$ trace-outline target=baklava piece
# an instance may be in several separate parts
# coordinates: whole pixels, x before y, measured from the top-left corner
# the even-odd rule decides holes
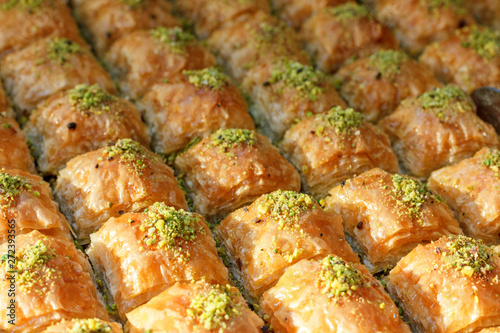
[[[0,0],[0,56],[21,49],[34,42],[45,37],[54,36],[69,38],[82,43],[77,26],[64,0],[44,0],[30,1],[8,0]]]
[[[264,62],[270,62],[285,57],[292,59],[306,65],[310,63],[306,52],[301,49],[301,45],[297,33],[283,22],[265,12],[259,11],[242,23],[238,25],[222,28],[214,32],[207,41],[210,48],[218,55],[221,63],[224,63],[230,75],[239,83],[243,80],[247,72],[254,67]]]
[[[20,170],[10,169],[0,169],[0,244],[1,244],[21,235],[36,230],[44,234],[67,239],[72,240],[69,224],[65,217],[59,212],[58,205],[54,202],[50,186],[40,177]]]
[[[122,139],[115,142],[110,142],[107,147],[78,156],[69,161],[64,169],[59,172],[55,189],[55,197],[60,204],[61,210],[67,217],[74,229],[79,240],[87,240],[90,233],[94,232],[111,217],[117,217],[125,213],[141,211],[155,202],[163,202],[176,208],[188,209],[184,193],[178,186],[172,170],[162,161],[161,157],[151,152],[136,142],[130,139]]]
[[[109,333],[123,333],[123,331],[120,324],[113,322],[109,322],[95,318],[89,318],[87,319],[81,319],[63,320],[56,324],[52,325],[45,330],[40,333]]]
[[[271,0],[272,5],[275,7],[280,17],[288,24],[297,30],[315,13],[328,7],[333,7],[347,3],[353,0]]]
[[[175,166],[183,175],[187,190],[192,198],[195,209],[211,222],[216,219],[244,205],[252,202],[261,195],[278,189],[300,191],[300,176],[293,166],[280,155],[278,149],[272,145],[268,138],[253,131],[242,129],[220,129],[177,156]]]
[[[54,38],[50,37],[35,42],[23,49],[7,55],[1,62],[1,74],[6,90],[12,98],[13,104],[17,107],[18,117],[29,116],[31,110],[35,108],[39,102],[61,91],[73,88],[76,84],[97,84],[108,92],[115,92],[115,87],[109,76],[90,52],[86,46],[65,38]]]
[[[309,20],[305,22],[301,30],[301,36],[306,45],[306,49],[315,60],[320,70],[327,72],[335,72],[345,63],[354,59],[365,57],[381,49],[398,49],[398,44],[397,39],[390,29],[384,25],[380,23],[370,14],[366,8],[355,3],[349,3],[335,7],[329,7],[315,13]]]
[[[473,17],[465,7],[464,1],[458,0],[447,1],[423,0],[375,0],[375,8],[376,15],[379,20],[393,29],[402,47],[408,52],[413,55],[419,54],[428,44],[446,39],[454,34],[455,30],[474,23]]]
[[[424,246],[420,245],[401,260],[391,272],[387,284],[389,290],[411,321],[416,332],[476,332],[484,328],[494,327],[500,325],[500,257],[480,241],[464,236],[446,236],[435,242]]]
[[[215,229],[215,233],[226,250],[233,267],[232,274],[245,288],[249,296],[254,299],[259,299],[264,292],[274,285],[287,269],[293,264],[303,259],[321,258],[331,253],[335,254],[351,262],[359,262],[358,256],[354,253],[346,241],[342,228],[342,222],[338,215],[324,211],[311,196],[291,191],[283,191],[279,190],[260,197],[253,203],[232,213]]]
[[[222,1],[218,0],[192,0],[188,1],[182,0],[175,0],[177,4],[177,8],[185,15],[194,22],[196,32],[199,37],[203,39],[208,38],[215,30],[230,27],[236,27],[241,24],[250,16],[259,11],[270,13],[270,8],[267,0],[226,0]]]
[[[343,220],[344,230],[352,247],[360,253],[366,266],[373,274],[394,267],[399,260],[419,244],[426,243],[436,240],[443,236],[453,234],[463,234],[452,212],[439,196],[435,195],[419,181],[410,177],[397,174],[392,175],[379,169],[373,169],[349,180],[330,190],[330,195],[326,200],[326,210],[341,216]]]
[[[410,333],[410,329],[400,318],[398,309],[382,286],[367,270],[364,266],[347,262],[335,255],[330,255],[321,260],[303,260],[289,268],[274,287],[264,294],[260,304],[263,311],[270,316],[270,321],[276,333],[307,332],[335,332],[368,333],[388,332],[395,333]]]
[[[478,22],[482,24],[490,27],[497,30],[500,30],[500,2],[496,0],[478,0],[474,1],[466,1],[465,4],[469,9],[472,13]]]
[[[17,169],[27,171],[34,174],[37,174],[25,136],[24,132],[20,128],[17,122],[8,116],[6,112],[0,112],[0,168]]]
[[[238,290],[228,285],[222,286],[201,281],[194,283],[176,284],[140,307],[127,314],[127,328],[129,333],[158,332],[185,333],[233,333],[237,332],[252,333],[260,333],[264,322],[253,312],[249,308]]]
[[[148,135],[147,127],[142,123],[140,113],[134,105],[127,101],[114,96],[105,92],[97,85],[78,85],[72,89],[56,95],[41,103],[31,115],[24,129],[26,135],[32,144],[34,155],[36,156],[39,170],[45,174],[56,174],[58,170],[63,168],[67,161],[79,155],[101,148],[109,141],[113,141],[123,138],[132,138],[148,148],[150,141]]]
[[[43,235],[36,231],[30,233],[17,236],[15,240],[15,245],[7,242],[0,246],[0,252],[2,256],[0,263],[0,289],[5,292],[0,293],[0,302],[5,305],[0,311],[0,329],[4,332],[38,332],[64,319],[83,318],[98,318],[109,321],[108,315],[99,298],[92,279],[92,270],[90,265],[82,252],[76,249],[75,245],[70,241]]]
[[[283,136],[285,132],[294,122],[315,114],[327,111],[333,106],[346,106],[345,102],[339,97],[332,80],[327,76],[311,67],[292,60],[287,57],[273,62],[266,62],[253,68],[247,75],[243,83],[243,90],[249,94],[252,99],[253,105],[249,108],[256,121],[257,125],[261,127],[262,132],[274,141],[279,141]]]
[[[376,167],[392,172],[398,172],[398,161],[387,135],[374,125],[363,121],[363,115],[349,108],[334,107],[329,112],[320,114],[301,121],[293,126],[286,132],[283,140],[280,144],[283,155],[300,171],[303,189],[319,199],[325,196],[331,188],[346,179]]]
[[[458,219],[466,235],[475,238],[479,238],[490,244],[500,244],[500,152],[496,149],[483,148],[475,154],[473,158],[464,160],[456,165],[434,171],[429,179],[429,185],[432,190],[444,198],[455,211]]]
[[[185,70],[191,70],[207,68],[215,65],[215,58],[209,51],[196,40],[195,36],[179,27],[170,28],[159,27],[155,29],[135,31],[123,37],[113,44],[107,53],[105,59],[112,75],[116,80],[122,93],[135,99],[143,96],[154,84],[165,82]]]
[[[118,313],[123,319],[126,313],[145,303],[177,282],[188,283],[204,279],[209,282],[223,284],[228,283],[228,272],[217,253],[215,242],[205,221],[200,215],[176,209],[163,203],[156,202],[142,213],[131,213],[110,219],[95,233],[90,236],[91,244],[87,252],[94,267],[106,284],[117,306]]]
[[[475,89],[485,86],[500,88],[500,31],[495,31],[484,27],[476,26],[462,28],[447,39],[440,42],[429,45],[420,57],[420,61],[427,66],[433,71],[437,78],[445,82],[455,84],[461,87],[464,91],[470,92]]]
[[[77,20],[81,23],[88,34],[97,53],[102,56],[116,40],[136,30],[153,29],[160,26],[171,27],[178,25],[178,21],[171,14],[171,3],[161,0],[71,0]]]
[[[448,86],[432,90],[416,98],[410,98],[403,101],[394,113],[382,119],[379,124],[388,135],[391,140],[394,150],[398,156],[403,168],[419,178],[427,178],[431,172],[445,166],[454,164],[463,159],[470,157],[484,146],[498,147],[499,141],[494,128],[480,119],[476,113],[476,106],[468,95],[457,87],[453,86]]]
[[[184,71],[178,76],[164,83],[154,85],[150,90],[138,103],[139,108],[143,110],[145,120],[148,125],[152,140],[152,147],[155,152],[169,154],[181,150],[192,140],[198,137],[204,137],[221,128],[238,128],[255,129],[255,125],[247,110],[246,101],[227,76],[218,67],[211,67],[207,69]]]
[[[410,97],[415,97],[433,89],[441,86],[429,69],[425,66],[410,57],[402,51],[382,50],[373,54],[369,57],[358,60],[341,68],[335,76],[337,82],[340,86],[339,92],[351,107],[362,113],[367,121],[376,121],[394,111],[401,101]]]

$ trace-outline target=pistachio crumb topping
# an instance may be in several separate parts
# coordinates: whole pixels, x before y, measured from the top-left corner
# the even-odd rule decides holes
[[[18,6],[25,10],[30,10],[32,11],[37,9],[44,4],[45,0],[7,0],[9,1],[3,4],[2,4],[0,8],[3,10],[8,10],[14,8]]]
[[[410,58],[405,52],[397,50],[381,50],[371,55],[368,62],[369,66],[373,66],[381,75],[388,77],[393,80],[396,75],[401,73],[401,66],[409,60]]]
[[[267,22],[262,22],[258,24],[258,28],[254,30],[255,35],[256,33],[256,38],[259,43],[268,43],[273,42],[276,38],[280,38],[284,32],[284,25],[280,24],[271,24]]]
[[[119,139],[116,143],[110,142],[105,150],[104,148],[102,159],[106,159],[110,161],[115,158],[119,158],[120,162],[123,162],[132,167],[132,168],[138,175],[142,176],[144,168],[147,167],[145,163],[146,159],[150,159],[157,160],[157,158],[154,154],[144,147],[139,143],[131,139]]]
[[[417,219],[417,222],[422,223],[421,216],[422,205],[429,201],[434,201],[441,202],[442,200],[439,196],[435,195],[424,185],[420,181],[404,175],[394,174],[391,178],[393,186],[391,193],[396,200],[398,208],[403,209],[413,219]]]
[[[463,113],[474,110],[474,106],[473,103],[466,93],[456,86],[448,85],[442,88],[436,88],[419,96],[417,99],[421,103],[421,107],[426,110],[431,110],[435,112],[436,117],[443,121],[449,120],[450,114],[459,113]]]
[[[139,8],[143,8],[145,5],[147,0],[120,0],[120,1],[133,9]]]
[[[68,333],[111,333],[112,331],[111,325],[104,322],[97,318],[91,319],[79,319],[73,320],[74,325]]]
[[[55,61],[59,64],[63,64],[68,61],[71,56],[75,54],[82,53],[83,51],[82,47],[77,43],[70,40],[66,38],[55,38],[49,42],[48,47],[48,59]]]
[[[306,194],[290,191],[277,190],[264,196],[263,200],[259,200],[257,204],[257,209],[260,214],[268,214],[279,224],[279,230],[291,229],[295,228],[301,214],[306,211],[319,208],[313,198]]]
[[[363,115],[355,111],[351,108],[347,108],[345,109],[339,106],[334,106],[336,107],[332,107],[328,113],[321,114],[316,117],[317,122],[316,127],[314,134],[321,135],[325,134],[325,129],[333,129],[335,133],[342,136],[347,135],[351,135],[353,129],[357,128],[361,126],[363,122]]]
[[[372,19],[373,17],[369,12],[366,7],[362,6],[355,3],[350,2],[343,5],[332,7],[327,7],[327,11],[336,18],[338,22],[346,23],[354,19],[366,17]]]
[[[325,75],[309,66],[285,58],[277,64],[276,64],[271,74],[271,78],[265,83],[272,84],[282,82],[285,86],[294,88],[298,91],[300,98],[307,98],[312,101],[314,101],[326,90],[322,85],[325,81]]]
[[[71,105],[85,115],[94,114],[100,115],[104,112],[109,110],[108,102],[116,99],[116,97],[109,94],[104,91],[96,84],[90,86],[86,84],[81,84],[76,86],[68,92],[68,97]]]
[[[231,286],[227,285],[226,286],[214,285],[216,286],[211,286],[209,290],[199,294],[193,299],[187,311],[187,314],[190,319],[196,322],[202,327],[207,330],[214,330],[218,329],[221,333],[227,326],[227,321],[231,318],[240,315],[243,305],[239,297],[240,293],[231,291]]]
[[[257,137],[255,132],[251,130],[245,129],[219,129],[211,135],[211,145],[215,147],[219,147],[221,153],[224,153],[231,157],[235,157],[233,153],[229,152],[229,149],[237,145],[244,145],[251,146],[255,145]]]
[[[192,33],[185,31],[180,27],[169,28],[163,27],[159,27],[150,31],[154,39],[155,39],[160,43],[166,46],[170,49],[175,53],[179,54],[183,54],[185,51],[187,46],[196,43],[196,38]]]
[[[485,154],[483,159],[482,164],[483,165],[493,171],[496,177],[500,177],[500,151],[496,149],[489,149],[487,153]]]
[[[187,76],[190,83],[199,88],[201,87],[215,90],[219,90],[228,85],[230,80],[223,72],[220,68],[216,67],[212,67],[199,70],[184,70],[183,74]]]
[[[27,181],[25,177],[19,176],[14,176],[6,172],[0,172],[0,207],[2,210],[11,207],[13,204],[15,199],[21,192],[26,190],[31,191],[32,185]],[[37,191],[34,192],[38,193]]]
[[[466,11],[463,5],[464,5],[464,0],[421,0],[420,2],[422,6],[426,7],[430,11],[434,11],[438,10],[442,8],[450,9],[454,10],[457,14],[461,14],[462,15],[466,13]]]
[[[337,299],[341,297],[351,296],[357,289],[364,287],[370,287],[371,285],[359,270],[354,267],[354,265],[345,261],[339,257],[335,256],[329,256],[320,261],[321,268],[317,285],[317,286],[321,288],[321,292],[326,295],[329,299]]]
[[[17,280],[21,290],[29,292],[33,286],[37,284],[42,287],[37,290],[37,293],[42,294],[47,291],[46,286],[55,278],[61,275],[61,272],[56,269],[50,267],[46,264],[57,256],[55,250],[46,245],[42,240],[38,240],[34,245],[30,245],[21,250],[21,252],[17,258],[16,263],[18,278]]]
[[[190,259],[190,255],[189,251],[183,248],[183,246],[196,240],[198,233],[204,233],[203,228],[199,226],[200,219],[198,215],[190,212],[187,212],[182,209],[177,210],[173,207],[167,205],[163,203],[158,202],[150,206],[144,213],[149,217],[142,221],[140,230],[145,232],[143,242],[149,246],[154,246],[159,249],[163,249],[174,252],[176,257],[180,260],[186,261]]]
[[[444,267],[448,269],[453,268],[465,275],[470,277],[475,274],[480,276],[486,274],[494,269],[492,265],[492,257],[496,256],[495,252],[494,252],[480,240],[461,235],[451,235],[447,236],[449,240],[446,244],[446,249],[442,250],[436,247],[436,253],[441,253]]]
[[[462,46],[473,50],[482,57],[487,60],[491,60],[496,57],[500,55],[500,32],[487,28],[478,28],[477,26],[473,26],[470,30],[470,32],[467,36],[462,38]]]

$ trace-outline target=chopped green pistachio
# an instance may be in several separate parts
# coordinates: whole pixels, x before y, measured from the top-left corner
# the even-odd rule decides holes
[[[13,176],[6,172],[0,172],[0,208],[2,209],[9,208],[13,203],[17,195],[26,190],[31,191],[32,185],[27,181],[25,177],[19,176]]]
[[[251,146],[255,145],[257,137],[256,133],[254,131],[245,129],[220,129],[212,134],[210,138],[211,145],[215,147],[219,147],[221,153],[225,153],[233,156],[228,150],[236,145],[244,145]]]
[[[453,10],[457,13],[462,15],[466,13],[466,11],[464,7],[464,0],[420,0],[420,4],[425,7],[430,11],[434,11],[438,10],[442,8],[451,9]]]
[[[467,94],[458,87],[452,85],[448,85],[442,88],[437,88],[423,94],[418,97],[418,101],[421,103],[421,107],[425,110],[431,110],[435,112],[436,117],[445,122],[450,117],[450,113],[463,113],[474,110],[474,104]]]
[[[201,327],[207,330],[219,330],[221,333],[227,326],[227,322],[229,319],[239,315],[244,305],[241,301],[238,292],[232,292],[230,285],[224,286],[214,285],[209,290],[199,294],[193,299],[187,311],[187,314],[190,320],[197,322]]]
[[[284,25],[274,25],[267,22],[261,22],[258,27],[259,28],[252,31],[256,34],[256,38],[259,43],[268,43],[273,42],[278,36],[278,38],[282,36],[284,28]]]
[[[68,97],[71,104],[74,107],[84,114],[86,115],[91,114],[101,114],[105,111],[109,111],[108,101],[116,100],[116,97],[109,94],[104,91],[96,84],[90,86],[85,84],[81,84],[76,86],[68,92]]]
[[[48,47],[48,59],[55,61],[60,64],[64,64],[71,56],[75,54],[82,53],[83,51],[82,47],[78,44],[66,38],[55,38],[49,42]]]
[[[268,214],[278,223],[280,231],[281,230],[289,228],[293,228],[298,221],[299,217],[303,212],[319,208],[319,207],[313,198],[309,195],[292,191],[286,191],[278,190],[264,196],[263,200],[258,201],[257,209],[260,214]]]
[[[496,57],[500,56],[500,32],[487,28],[478,28],[476,25],[471,28],[467,28],[471,31],[470,32],[461,43],[463,47],[472,49],[479,55],[485,59],[490,60]]]
[[[3,4],[2,4],[0,8],[3,10],[8,10],[13,8],[19,6],[23,9],[32,11],[37,9],[42,5],[44,4],[45,0],[7,0],[9,1]]]
[[[479,275],[484,275],[493,270],[492,259],[496,254],[489,247],[484,244],[482,240],[477,240],[466,236],[458,235],[448,236],[449,241],[446,245],[446,249],[443,250],[436,248],[436,253],[441,253],[443,262],[445,268],[453,268],[470,277],[474,274]]]
[[[91,319],[79,319],[73,320],[74,325],[68,333],[111,333],[112,329],[110,325],[104,322],[97,318]]]
[[[199,88],[201,87],[215,90],[219,90],[229,84],[230,80],[223,72],[220,68],[216,67],[212,67],[199,70],[186,70],[182,73],[187,76],[190,83],[194,85]]]
[[[310,66],[304,65],[298,62],[285,58],[275,66],[271,74],[271,78],[266,82],[270,84],[281,82],[286,86],[295,88],[298,92],[300,97],[309,99],[314,102],[325,90],[322,86],[326,79],[324,75]]]
[[[332,128],[337,134],[342,135],[350,135],[353,129],[357,128],[362,125],[363,121],[363,116],[359,113],[350,108],[343,109],[342,107],[338,106],[332,108],[328,113],[320,114],[315,118],[317,122],[316,127],[315,134],[319,135],[323,135],[327,128]]]
[[[196,43],[196,39],[194,35],[186,31],[179,27],[169,28],[159,27],[150,31],[152,36],[160,43],[167,47],[175,53],[179,54],[183,54],[187,46]]]
[[[1,125],[3,126],[2,127],[6,129],[9,129],[13,126],[9,123],[5,123]]]
[[[137,8],[143,8],[146,4],[147,0],[119,0],[124,3],[130,7],[134,9]]]
[[[145,167],[146,169],[146,160],[148,159],[157,160],[157,158],[154,154],[144,147],[139,143],[131,139],[121,139],[114,143],[109,143],[107,148],[103,152],[103,157],[107,157],[108,160],[111,160],[115,158],[119,158],[121,163],[123,162],[132,167],[137,174],[142,175]]]
[[[203,229],[199,226],[200,218],[197,214],[187,212],[182,209],[178,210],[163,203],[157,202],[148,208],[145,213],[148,217],[142,223],[140,230],[145,232],[143,242],[149,246],[154,246],[159,249],[163,248],[174,253],[180,260],[189,260],[190,253],[182,247],[196,240],[198,233],[204,233]]]
[[[422,206],[425,203],[431,201],[441,202],[442,200],[439,196],[435,195],[424,186],[420,181],[404,175],[394,174],[391,178],[393,186],[391,193],[396,200],[398,208],[405,210],[412,219],[417,219],[421,223],[420,217]]]
[[[343,23],[347,23],[353,19],[362,18],[366,17],[371,19],[373,18],[365,6],[359,5],[355,3],[350,2],[343,5],[332,7],[328,7],[327,10],[331,15],[335,16],[336,20]]]
[[[494,172],[496,177],[500,177],[500,151],[496,149],[489,149],[487,153],[484,156],[484,158],[482,164],[487,167]]]
[[[371,55],[368,62],[369,66],[373,66],[381,75],[388,77],[393,80],[396,75],[401,73],[401,66],[411,58],[403,51],[385,50],[381,50]]]
[[[353,294],[357,289],[370,286],[363,274],[351,264],[336,256],[329,256],[321,260],[321,270],[319,274],[318,286],[321,288],[321,292],[331,299],[349,296]]]

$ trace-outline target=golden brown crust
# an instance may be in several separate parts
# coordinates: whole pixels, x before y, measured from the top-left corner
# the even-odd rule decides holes
[[[12,235],[18,236],[36,230],[46,235],[72,240],[69,224],[65,217],[59,212],[57,203],[54,202],[50,186],[41,177],[24,171],[13,169],[0,169],[0,173],[5,173],[12,177],[19,177],[25,181],[30,187],[29,189],[24,186],[19,190],[19,194],[15,195],[12,199],[4,200],[0,200],[0,244],[3,244],[13,237]],[[11,232],[12,226],[15,228],[15,233]]]
[[[7,95],[4,90],[3,85],[0,81],[0,117],[5,116],[13,118],[15,117],[10,101]]]
[[[253,312],[247,306],[241,295],[236,298],[241,306],[239,309],[239,314],[224,321],[225,327],[220,327],[217,329],[207,329],[190,319],[188,312],[191,303],[197,296],[210,289],[213,285],[203,282],[189,284],[176,284],[147,303],[127,314],[128,321],[127,326],[130,333],[141,333],[151,329],[154,332],[189,333],[210,333],[214,332],[227,333],[237,332],[254,333],[261,333],[260,327],[265,323]],[[237,289],[231,286],[231,292],[238,293]]]
[[[426,110],[422,108],[422,103],[415,98],[409,98],[404,101],[392,114],[384,118],[379,122],[379,126],[389,135],[394,149],[403,167],[416,177],[427,178],[431,172],[445,166],[454,164],[465,158],[471,157],[475,152],[485,146],[498,147],[499,141],[496,132],[492,126],[482,121],[475,113],[475,107],[470,100],[469,103],[471,110],[448,115],[449,119],[442,120],[433,109]]]
[[[278,79],[272,83],[273,74],[278,73],[284,73],[279,75],[286,76],[287,68],[291,64],[299,63],[287,57],[273,62],[265,62],[249,71],[245,77],[241,88],[250,95],[253,103],[250,107],[250,111],[256,121],[261,126],[260,130],[273,141],[281,140],[286,130],[296,121],[318,113],[326,112],[333,106],[346,106],[345,102],[340,98],[332,82],[325,76],[318,73],[314,74],[316,82],[314,90],[308,91],[307,84],[312,82],[301,82],[297,88],[292,84],[287,84],[285,80]],[[313,71],[312,67],[305,65],[300,65],[304,71]],[[290,77],[299,76],[296,70],[290,70]]]
[[[5,117],[0,114],[0,168],[18,169],[35,174],[37,173],[35,166],[28,147],[24,133],[20,128],[18,124],[13,118]]]
[[[163,82],[167,79],[170,79],[184,70],[191,70],[204,68],[214,66],[216,62],[214,57],[206,48],[195,42],[186,46],[184,51],[176,53],[160,42],[155,40],[150,29],[133,32],[123,37],[113,44],[106,54],[106,61],[110,68],[111,73],[117,81],[122,93],[135,99],[144,95],[154,84]]]
[[[183,191],[178,186],[172,170],[164,164],[160,157],[150,152],[140,158],[142,167],[138,171],[135,167],[136,160],[123,161],[118,157],[111,158],[106,152],[107,148],[98,150],[75,157],[67,163],[65,168],[60,171],[55,190],[55,197],[61,206],[61,210],[66,216],[72,225],[80,240],[88,239],[89,234],[95,231],[106,221],[111,217],[116,217],[123,213],[140,211],[157,201],[164,202],[177,208],[187,209],[187,205]]]
[[[193,200],[195,209],[207,219],[217,218],[237,209],[243,205],[252,202],[261,195],[279,189],[298,191],[300,187],[300,178],[298,173],[291,164],[286,161],[266,137],[255,132],[255,145],[236,145],[226,150],[218,146],[211,145],[211,137],[204,138],[197,144],[177,157],[175,161],[175,166],[184,173],[186,186]]]
[[[398,201],[394,195],[395,187],[391,179],[391,175],[379,169],[372,169],[334,188],[330,192],[331,196],[326,199],[326,210],[342,216],[344,229],[354,247],[360,251],[365,264],[372,273],[392,268],[399,260],[419,244],[436,240],[445,235],[452,234],[463,234],[451,211],[446,204],[434,198],[430,198],[420,205],[418,217],[410,214],[411,206]]]
[[[101,320],[95,320],[95,318],[90,319],[85,319],[81,320],[77,319],[69,320],[63,320],[56,324],[52,325],[40,333],[70,333],[72,329],[79,328],[79,323],[84,322],[84,323],[88,321],[93,322],[98,322],[99,324],[109,326],[111,330],[110,329],[109,333],[123,333],[123,331],[120,324],[113,322],[108,322]]]
[[[482,239],[486,242],[492,244],[500,244],[500,180],[495,171],[484,165],[486,155],[490,149],[484,147],[474,155],[474,157],[462,161],[456,165],[443,168],[432,173],[429,179],[429,185],[432,190],[444,198],[449,205],[455,210],[457,218],[461,224],[464,231],[468,236]]]
[[[0,329],[9,332],[37,332],[63,319],[84,318],[92,318],[96,317],[105,320],[110,320],[107,313],[98,297],[91,275],[92,270],[83,253],[76,249],[73,243],[67,240],[45,236],[36,231],[32,231],[31,233],[17,236],[15,242],[16,259],[22,253],[40,242],[49,249],[51,259],[28,269],[28,273],[33,272],[33,276],[25,278],[26,282],[20,279],[22,271],[18,270],[15,285],[15,327],[7,322],[13,318],[7,316],[7,308],[0,309]],[[10,288],[9,271],[16,266],[10,258],[6,261],[2,261],[0,268],[1,277],[7,277],[0,280],[1,290],[6,291]],[[0,301],[6,305],[11,303],[7,292],[2,292],[0,296]],[[5,254],[10,249],[7,243],[0,246],[0,253]]]
[[[431,4],[432,0],[376,0],[375,10],[378,19],[393,29],[402,47],[408,52],[413,55],[417,55],[423,50],[425,46],[431,43],[443,40],[453,35],[456,29],[473,24],[474,20],[471,14],[462,6],[455,7],[452,3],[448,7],[444,5],[439,5],[435,9]]]
[[[413,322],[417,332],[474,332],[486,327],[498,326],[500,322],[500,308],[499,304],[500,284],[499,280],[500,270],[500,258],[491,252],[491,260],[492,270],[483,275],[473,274],[468,276],[455,268],[445,266],[445,250],[449,241],[448,237],[443,237],[438,241],[424,246],[420,245],[401,260],[391,272],[388,287],[391,294],[396,298],[403,309]]]
[[[473,90],[485,86],[490,86],[500,88],[500,50],[490,59],[484,58],[472,49],[464,46],[467,39],[471,34],[471,27],[465,27],[441,42],[435,43],[428,46],[420,57],[420,61],[432,71],[433,71],[437,78],[444,82],[456,84],[464,90],[470,93]],[[476,27],[473,29],[484,30],[484,28]]]
[[[347,101],[348,105],[364,115],[367,121],[376,121],[394,111],[401,101],[410,97],[415,97],[441,85],[434,76],[431,70],[422,64],[410,58],[398,67],[397,73],[393,73],[382,74],[376,66],[372,65],[369,57],[354,61],[354,62],[343,67],[336,73],[336,79],[341,83],[339,92],[343,98]]]
[[[66,61],[60,62],[55,59],[50,59],[49,45],[57,39],[50,37],[37,41],[23,49],[7,55],[1,62],[1,74],[4,81],[5,87],[18,111],[18,116],[29,116],[31,110],[35,108],[39,102],[61,91],[72,88],[78,84],[99,84],[102,88],[111,93],[115,92],[115,87],[109,75],[99,64],[86,46],[80,46],[80,52],[66,55]]]
[[[103,147],[109,141],[115,141],[119,139],[131,138],[148,147],[150,142],[146,126],[142,123],[140,114],[134,105],[126,100],[115,97],[110,98],[105,107],[94,112],[90,112],[73,105],[70,99],[72,91],[59,93],[40,104],[36,110],[31,114],[29,122],[25,126],[24,130],[33,147],[34,153],[37,157],[38,169],[45,174],[57,174],[58,170],[62,169],[67,161],[77,156]]]
[[[247,104],[236,87],[230,83],[219,89],[213,89],[202,87],[197,87],[183,74],[169,82],[154,85],[150,90],[138,103],[139,108],[143,110],[145,120],[148,125],[152,140],[152,147],[154,151],[167,154],[175,152],[182,149],[193,139],[197,137],[205,137],[220,128],[238,128],[255,129],[255,125],[247,110]]]
[[[88,31],[91,37],[93,45],[99,55],[103,56],[104,54],[115,41],[132,32],[138,30],[155,28],[159,26],[172,27],[178,25],[178,20],[171,15],[171,6],[167,1],[159,0],[146,0],[143,4],[139,4],[131,7],[123,1],[117,0],[94,0],[90,1],[82,0],[72,0],[75,12],[75,16]]]
[[[9,53],[19,50],[36,41],[49,36],[56,36],[69,38],[83,44],[76,24],[71,15],[71,13],[64,0],[44,0],[40,6],[34,10],[26,9],[19,5],[14,5],[14,7],[9,9],[0,9],[0,20],[1,24],[0,43],[0,56],[4,56]],[[7,0],[0,0],[0,6],[3,6],[12,1]]]
[[[500,30],[500,2],[493,0],[478,0],[476,1],[466,1],[465,4],[472,13],[478,22],[484,25],[488,26],[497,30]]]
[[[328,7],[333,7],[352,1],[350,0],[271,0],[271,2],[278,12],[280,17],[286,21],[290,25],[296,29],[300,28],[304,22],[308,20],[314,13]]]
[[[260,304],[264,312],[270,315],[270,321],[277,333],[297,332],[302,329],[311,332],[350,332],[354,333],[383,332],[402,332],[409,333],[410,329],[399,317],[399,313],[397,308],[378,281],[360,264],[352,264],[356,269],[360,271],[365,280],[371,286],[358,288],[349,296],[339,296],[339,299],[329,299],[318,285],[318,277],[321,270],[320,262],[316,261],[303,260],[289,268],[274,287],[265,293]]]
[[[214,231],[227,251],[230,259],[234,265],[233,274],[245,288],[248,294],[255,299],[259,299],[265,291],[272,287],[289,267],[303,259],[321,258],[332,252],[350,262],[359,262],[358,257],[346,242],[342,228],[342,222],[338,215],[326,212],[316,203],[311,203],[311,209],[303,211],[295,221],[290,218],[290,227],[281,228],[279,219],[265,211],[267,196],[263,195],[253,203],[230,214]]]
[[[144,241],[149,230],[143,229],[144,222],[149,219],[148,213],[132,213],[109,219],[96,233],[91,234],[91,245],[87,251],[91,261],[96,269],[104,278],[116,305],[119,315],[124,319],[126,313],[149,301],[149,300],[172,286],[177,282],[188,283],[204,279],[208,282],[224,285],[228,283],[227,270],[218,256],[214,241],[209,228],[201,216],[193,214],[198,219],[195,225],[196,237],[194,241],[186,242],[179,247],[184,255],[189,255],[189,259],[179,258],[176,251],[163,248],[159,249],[154,245],[146,245]]]
[[[364,123],[360,126],[352,130],[350,134],[337,133],[334,128],[324,128],[324,115],[318,116],[305,119],[291,127],[285,134],[284,138],[280,145],[284,155],[300,172],[304,189],[317,198],[325,197],[331,188],[346,179],[376,167],[392,172],[398,172],[398,161],[387,136],[377,127],[369,123]]]
[[[328,8],[317,12],[307,21],[303,25],[301,31],[301,38],[306,44],[306,48],[310,55],[316,59],[318,68],[326,72],[336,72],[348,59],[365,57],[381,49],[398,49],[398,44],[397,39],[389,28],[379,22],[370,15],[344,20],[337,20],[329,11],[332,9]]]
[[[286,56],[293,60],[297,61],[306,65],[310,64],[307,53],[302,50],[298,35],[295,31],[266,12],[258,11],[243,22],[239,24],[226,27],[216,30],[207,41],[208,45],[221,59],[231,76],[239,83],[243,80],[247,72],[252,68],[264,62],[270,62]]]

